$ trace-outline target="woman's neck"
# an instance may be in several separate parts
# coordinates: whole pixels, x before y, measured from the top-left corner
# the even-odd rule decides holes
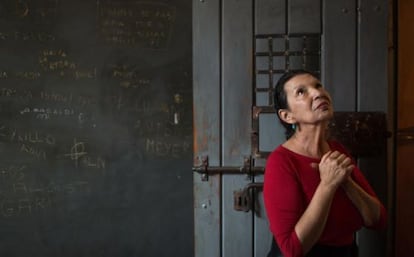
[[[307,156],[315,158],[321,158],[324,154],[330,150],[327,142],[326,135],[326,127],[317,126],[315,127],[305,128],[303,127],[297,130],[293,136],[283,144],[283,146],[296,153]]]

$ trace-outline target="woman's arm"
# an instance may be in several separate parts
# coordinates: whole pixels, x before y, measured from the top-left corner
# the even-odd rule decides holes
[[[319,239],[325,227],[330,210],[331,204],[337,188],[326,186],[321,183],[317,188],[313,197],[305,211],[297,223],[295,227],[295,231],[301,244],[303,253],[306,254],[314,245]]]
[[[378,199],[374,197],[369,194],[362,188],[350,177],[342,184],[342,187],[351,201],[359,211],[364,221],[364,225],[369,227],[374,225],[378,222],[380,218],[381,208],[381,204]]]
[[[378,229],[385,228],[387,221],[387,214],[385,208],[378,198],[376,194],[367,180],[359,169],[355,164],[354,160],[352,160],[353,165],[354,164],[355,168],[351,176],[349,176],[347,180],[345,180],[342,186],[348,197],[360,213],[366,227],[374,228]],[[344,152],[347,156],[351,156],[346,149],[341,145],[335,142],[335,148],[338,148],[340,152]]]
[[[298,238],[302,245],[303,252],[306,254],[319,239],[325,227],[328,216],[330,211],[330,207],[337,189],[350,175],[354,167],[351,163],[351,159],[345,155],[335,151],[333,152],[329,152],[323,156],[318,166],[321,180],[317,188],[313,197],[305,211],[295,226],[295,231],[298,236]]]

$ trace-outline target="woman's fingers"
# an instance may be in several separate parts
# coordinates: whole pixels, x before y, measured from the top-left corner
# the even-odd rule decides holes
[[[325,181],[326,183],[339,185],[350,176],[354,167],[351,158],[337,151],[332,151],[325,154],[321,159],[319,166],[321,175],[321,179]]]
[[[327,153],[323,155],[321,159],[321,163],[326,161],[330,156],[333,152],[332,151],[328,151]]]

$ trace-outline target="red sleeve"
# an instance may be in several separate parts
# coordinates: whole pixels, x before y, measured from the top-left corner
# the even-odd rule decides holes
[[[263,192],[266,211],[270,225],[270,229],[284,257],[299,257],[303,256],[302,247],[294,228],[297,222],[301,216],[305,208],[303,196],[301,189],[300,182],[296,175],[294,167],[285,156],[285,159],[280,153],[274,152],[269,156],[266,164],[266,168],[264,178],[264,185]]]
[[[367,180],[363,174],[357,166],[354,160],[346,149],[340,143],[334,142],[335,148],[349,156],[352,160],[356,168],[354,170],[352,174],[352,177],[357,184],[363,188],[365,192],[366,192],[370,195],[376,198],[380,204],[380,217],[377,223],[369,227],[369,228],[376,229],[383,229],[386,227],[387,221],[387,215],[385,207],[383,205]]]

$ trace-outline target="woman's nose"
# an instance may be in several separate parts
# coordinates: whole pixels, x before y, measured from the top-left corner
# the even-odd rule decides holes
[[[323,88],[319,87],[320,88],[314,87],[313,86],[310,90],[310,94],[314,97],[318,97],[322,95],[323,95]]]

